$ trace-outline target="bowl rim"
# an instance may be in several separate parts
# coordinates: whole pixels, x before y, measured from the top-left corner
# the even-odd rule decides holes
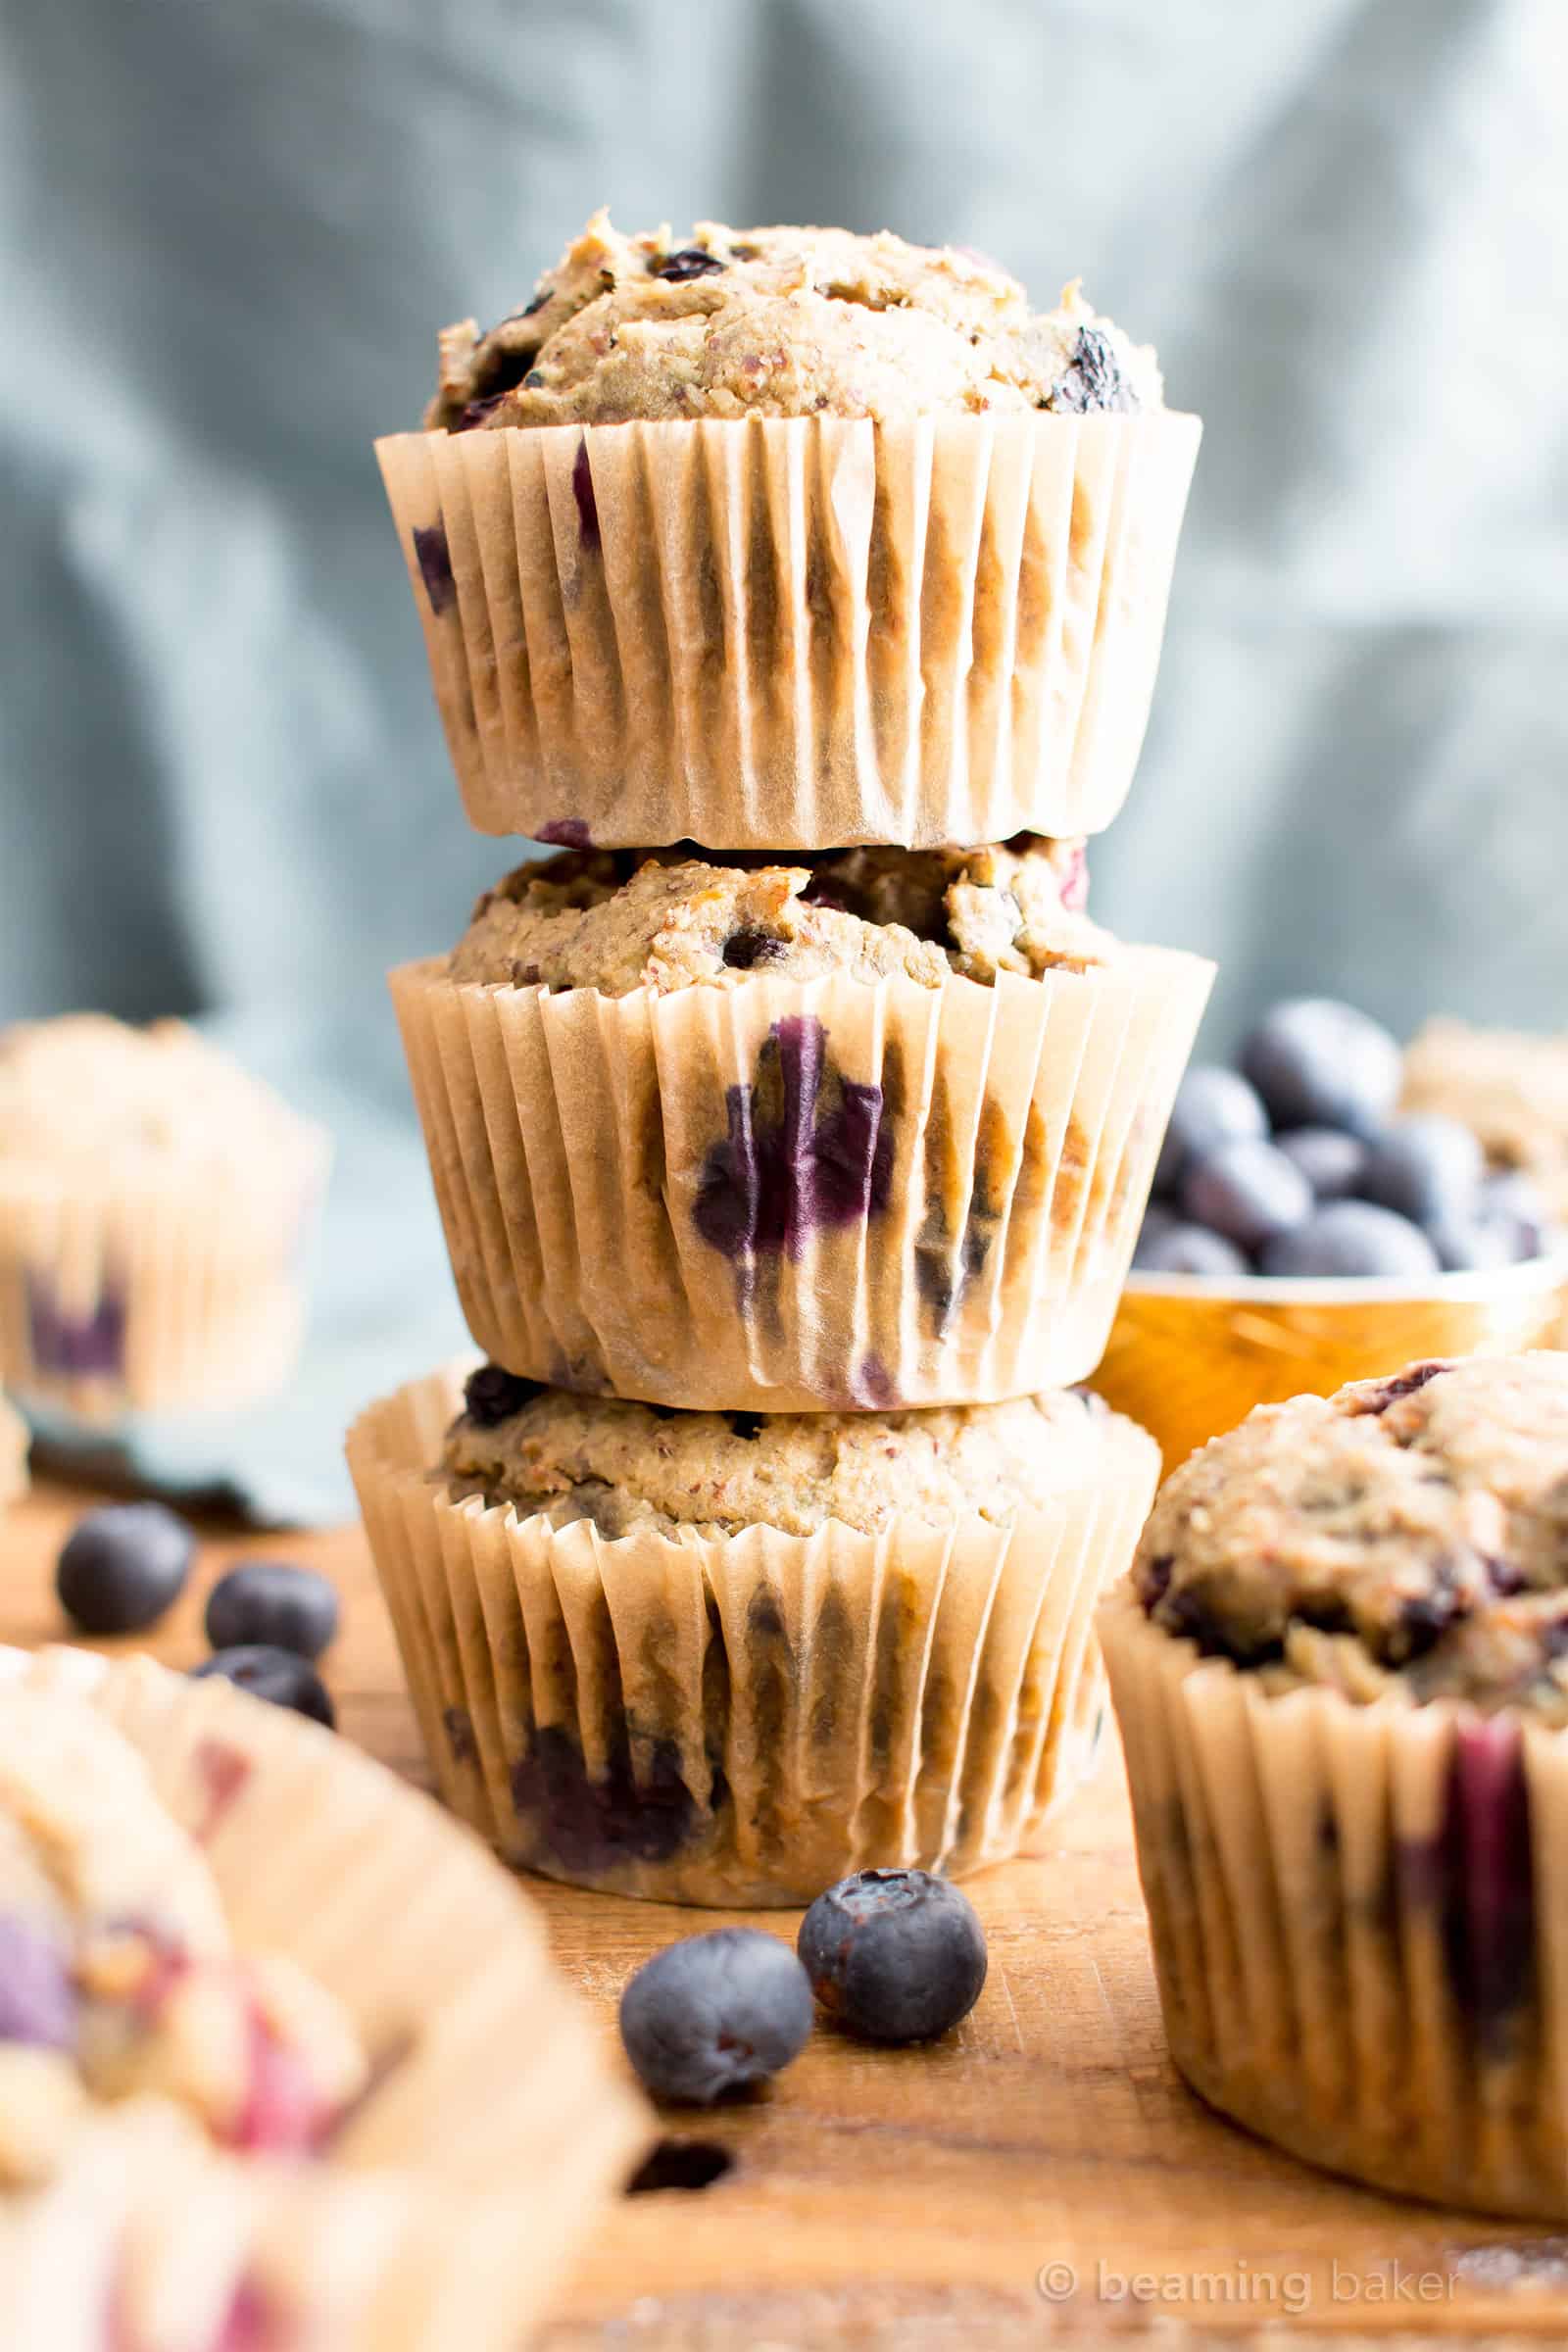
[[[1514,1298],[1527,1298],[1568,1287],[1568,1244],[1505,1268],[1448,1273],[1417,1279],[1405,1276],[1325,1277],[1238,1277],[1130,1271],[1124,1291],[1124,1298],[1231,1303],[1238,1306],[1329,1308],[1425,1302],[1481,1305]]]

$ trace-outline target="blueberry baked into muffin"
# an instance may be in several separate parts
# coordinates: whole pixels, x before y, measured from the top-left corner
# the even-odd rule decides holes
[[[302,1258],[325,1177],[326,1136],[182,1022],[165,1019],[140,1029],[92,1012],[0,1030],[0,1375],[19,1395],[88,1419],[240,1402],[271,1392],[289,1375],[305,1317]]]
[[[1089,1396],[1071,1392],[923,1413],[687,1412],[539,1388],[489,1365],[466,1380],[423,1380],[369,1409],[350,1434],[349,1459],[436,1776],[446,1798],[512,1861],[561,1879],[637,1895],[710,1904],[790,1905],[858,1867],[918,1865],[957,1876],[1028,1845],[1050,1806],[1077,1784],[1091,1754],[1103,1692],[1089,1621],[1108,1579],[1124,1570],[1158,1470],[1152,1441]]]
[[[1395,1376],[1258,1410],[1169,1479],[1145,1529],[1130,1579],[1104,1603],[1099,1622],[1124,1742],[1167,2033],[1179,2066],[1211,2103],[1298,2154],[1384,2187],[1502,2212],[1568,2217],[1568,2116],[1557,2060],[1568,2033],[1568,1902],[1559,1882],[1568,1807],[1568,1355],[1542,1353],[1414,1364]]]
[[[601,212],[517,309],[485,330],[468,318],[441,334],[438,388],[421,432],[383,439],[380,459],[466,809],[479,829],[614,847],[699,839],[713,848],[818,848],[877,839],[916,847],[1100,830],[1124,799],[1144,730],[1177,538],[1200,427],[1166,408],[1156,361],[1068,287],[1054,310],[1035,311],[1015,278],[974,252],[808,226],[620,234]]]
[[[453,956],[404,967],[391,980],[461,1299],[475,1343],[509,1370],[564,1388],[698,1408],[835,1410],[995,1400],[1087,1378],[1105,1345],[1173,1093],[1213,975],[1200,958],[1119,944],[1088,919],[1082,844],[1023,836],[972,852],[841,851],[775,862],[712,858],[686,846],[654,857],[574,851],[520,869],[483,898]]]

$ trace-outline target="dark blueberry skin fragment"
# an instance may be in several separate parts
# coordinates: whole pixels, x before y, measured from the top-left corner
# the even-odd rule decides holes
[[[465,1386],[465,1410],[469,1420],[479,1427],[495,1427],[522,1409],[532,1398],[542,1393],[541,1384],[509,1373],[496,1364],[488,1363],[469,1375]]]
[[[454,606],[457,594],[448,542],[444,526],[438,522],[427,527],[414,526],[413,537],[416,557],[432,612],[439,616]]]
[[[40,1373],[69,1377],[118,1376],[123,1369],[125,1308],[122,1298],[106,1292],[87,1315],[73,1315],[61,1307],[52,1285],[43,1277],[28,1277],[27,1292],[30,1353]]]
[[[1166,1274],[1197,1275],[1235,1279],[1248,1277],[1251,1270],[1246,1254],[1224,1236],[1203,1227],[1171,1219],[1150,1233],[1147,1224],[1131,1261],[1136,1269]]]
[[[688,282],[704,275],[723,271],[728,265],[723,258],[699,248],[684,248],[666,255],[652,257],[648,264],[649,274],[670,283]]]
[[[598,1878],[623,1862],[665,1861],[687,1843],[709,1810],[715,1813],[729,1800],[723,1773],[715,1771],[708,1808],[701,1808],[682,1776],[680,1750],[671,1740],[656,1742],[641,1777],[634,1773],[629,1740],[623,1735],[610,1752],[604,1777],[590,1779],[578,1741],[563,1726],[537,1727],[528,1753],[513,1768],[512,1792],[514,1808],[542,1852],[575,1875]]]
[[[37,1923],[16,1912],[0,1912],[0,2042],[63,2050],[74,2048],[76,2039],[77,2001],[67,1951]]]
[[[1190,1164],[1235,1138],[1266,1138],[1268,1119],[1254,1089],[1238,1073],[1217,1064],[1197,1064],[1188,1070],[1177,1092],[1155,1171],[1154,1190],[1160,1197],[1174,1197]]]
[[[1370,1144],[1359,1189],[1365,1198],[1424,1227],[1447,1220],[1468,1220],[1479,1210],[1485,1161],[1475,1134],[1456,1120],[1435,1113],[1410,1115],[1394,1122]]]
[[[339,1627],[339,1598],[334,1585],[318,1571],[271,1559],[239,1563],[218,1582],[209,1597],[205,1618],[206,1635],[214,1650],[243,1646],[276,1647],[314,1661],[330,1645]]]
[[[1181,1204],[1186,1218],[1223,1236],[1241,1250],[1255,1250],[1304,1223],[1313,1210],[1312,1189],[1298,1168],[1267,1140],[1254,1137],[1237,1137],[1190,1163],[1182,1184]]]
[[[183,1520],[156,1502],[133,1502],[95,1509],[79,1520],[59,1554],[56,1581],[60,1603],[76,1628],[91,1636],[112,1636],[139,1631],[157,1622],[174,1602],[185,1584],[195,1552],[195,1536]]]
[[[886,1207],[893,1163],[893,1135],[883,1118],[882,1087],[841,1079],[837,1106],[818,1114],[818,1102],[827,1075],[824,1025],[812,1015],[798,1015],[777,1022],[760,1054],[754,1082],[726,1090],[728,1136],[708,1152],[693,1214],[700,1238],[732,1259],[779,1254],[794,1258],[808,1233],[869,1219]]]
[[[1367,1151],[1362,1141],[1341,1130],[1307,1126],[1275,1137],[1277,1148],[1302,1171],[1319,1202],[1350,1197],[1359,1190]]]
[[[1108,338],[1097,327],[1086,325],[1080,329],[1067,371],[1053,388],[1049,406],[1057,413],[1085,414],[1098,411],[1127,411],[1137,408],[1137,400],[1121,373]]]
[[[310,1661],[290,1651],[258,1643],[222,1648],[191,1671],[191,1679],[224,1679],[264,1700],[307,1717],[331,1729],[335,1728],[335,1711],[331,1697]]]
[[[1356,1415],[1380,1415],[1396,1402],[1427,1386],[1430,1382],[1452,1368],[1452,1359],[1429,1359],[1409,1365],[1399,1373],[1375,1384],[1368,1384],[1364,1395],[1358,1397],[1352,1409]]]
[[[728,1928],[690,1937],[665,1948],[637,1971],[623,1990],[619,2010],[620,2034],[632,2065],[654,2097],[670,2102],[709,2105],[772,2077],[799,2055],[813,2023],[811,1988],[802,1962],[780,1938],[753,1929]]]
[[[1440,1272],[1437,1253],[1428,1238],[1415,1226],[1386,1208],[1354,1200],[1326,1203],[1303,1224],[1271,1243],[1262,1253],[1261,1272],[1280,1277],[1346,1277],[1378,1276],[1424,1279]]]
[[[579,533],[582,544],[588,551],[597,552],[601,549],[601,527],[586,440],[581,440],[572,466],[571,484],[579,517]]]
[[[949,1881],[918,1870],[869,1870],[845,1879],[816,1898],[804,1917],[797,1947],[819,2004],[838,2027],[858,2037],[889,2043],[907,2043],[935,2038],[956,2025],[974,2007],[987,1977],[987,1947],[979,1919],[967,1898]]]
[[[1276,1129],[1326,1125],[1367,1138],[1378,1131],[1393,1110],[1401,1083],[1402,1059],[1396,1040],[1380,1024],[1349,1004],[1327,999],[1294,999],[1274,1006],[1245,1043],[1241,1056],[1242,1069],[1260,1094]]]

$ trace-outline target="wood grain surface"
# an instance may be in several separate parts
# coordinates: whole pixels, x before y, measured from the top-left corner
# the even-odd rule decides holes
[[[917,2052],[864,2050],[821,2031],[768,2096],[708,2116],[668,2115],[670,2137],[722,2149],[733,2166],[708,2187],[627,2197],[609,2215],[543,2337],[550,2352],[678,2347],[704,2352],[824,2345],[895,2349],[1100,2343],[1128,2331],[1190,2343],[1386,2339],[1511,2344],[1568,2336],[1568,2235],[1397,2202],[1311,2172],[1228,2127],[1184,2090],[1164,2052],[1119,1767],[1113,1754],[1096,1785],[1063,1815],[1055,1850],[971,1883],[990,1938],[991,1975],[977,2011],[946,2043]],[[391,1636],[359,1530],[258,1540],[209,1525],[192,1590],[148,1646],[176,1668],[202,1656],[201,1600],[220,1568],[246,1552],[313,1561],[335,1577],[345,1600],[344,1632],[326,1663],[344,1734],[415,1780],[424,1776]],[[532,1884],[565,1969],[602,2013],[608,2037],[623,1979],[651,1950],[719,1918]],[[52,1564],[65,1531],[92,1496],[48,1484],[0,1521],[0,1640],[30,1644],[66,1636],[53,1596]],[[794,1915],[761,1914],[756,1924],[793,1936]]]

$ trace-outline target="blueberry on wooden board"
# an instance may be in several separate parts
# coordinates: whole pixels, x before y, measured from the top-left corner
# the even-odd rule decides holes
[[[79,1630],[94,1637],[123,1634],[149,1628],[169,1610],[183,1589],[195,1551],[195,1539],[186,1523],[162,1504],[144,1501],[105,1506],[86,1514],[76,1525],[59,1554],[56,1580],[58,1596],[65,1611]]]
[[[810,1984],[799,1959],[780,1938],[757,1930],[728,1928],[683,1939],[652,1957],[627,1983],[619,2007],[620,2034],[630,2061],[651,2094],[666,2101],[707,2105],[773,2076],[796,2057],[810,2033],[813,2017]]]
[[[220,1580],[209,1596],[205,1618],[206,1635],[214,1650],[242,1646],[276,1647],[313,1660],[324,1651],[336,1635],[339,1618],[339,1599],[332,1582],[318,1571],[279,1561],[261,1559],[239,1563]]]
[[[191,1672],[191,1679],[226,1679],[257,1697],[309,1718],[331,1729],[335,1727],[335,1711],[329,1693],[309,1661],[288,1650],[260,1644],[247,1644],[220,1649]]]
[[[892,2044],[936,2038],[971,2011],[986,1981],[987,1951],[983,1930],[971,1903],[951,1882],[918,1870],[870,1870],[848,1877],[816,1898],[803,1920],[797,1947],[817,1999],[832,2021],[853,2035]]]

